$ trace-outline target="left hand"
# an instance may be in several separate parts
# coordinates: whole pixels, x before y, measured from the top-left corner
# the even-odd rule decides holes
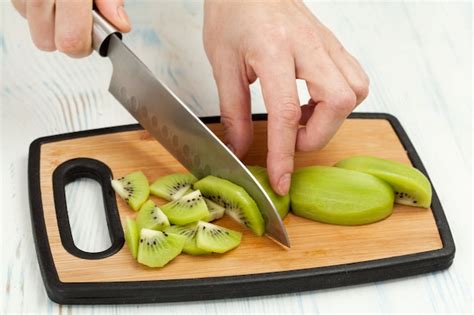
[[[225,128],[226,142],[239,158],[246,153],[252,141],[252,128],[249,85],[259,78],[268,115],[268,144],[267,167],[272,188],[280,195],[288,194],[294,165],[294,155],[295,149],[304,151],[321,149],[328,142],[351,111],[367,96],[369,80],[356,59],[348,53],[334,35],[316,19],[301,1],[295,0],[267,1],[206,0],[205,5],[204,36],[204,46],[212,67],[219,94],[221,113],[221,120]],[[311,100],[300,108],[295,79],[302,79],[306,81]]]

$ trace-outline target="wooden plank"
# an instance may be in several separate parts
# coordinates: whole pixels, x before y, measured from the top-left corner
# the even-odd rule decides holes
[[[181,279],[239,275],[302,269],[350,263],[397,256],[439,249],[442,245],[431,210],[396,205],[392,216],[375,224],[351,227],[324,224],[289,215],[285,220],[293,248],[286,250],[264,237],[257,237],[226,217],[217,223],[244,232],[242,245],[228,254],[199,257],[181,255],[163,269],[151,269],[134,262],[126,247],[113,256],[100,260],[85,260],[71,255],[63,248],[60,240],[53,199],[51,174],[60,163],[75,157],[85,157],[94,158],[106,163],[117,177],[141,169],[151,181],[163,175],[184,170],[182,166],[156,141],[145,131],[139,130],[73,139],[43,145],[41,155],[41,189],[48,235],[55,264],[61,282],[90,282]],[[409,159],[390,124],[384,120],[351,119],[345,122],[336,136],[326,148],[319,152],[297,153],[295,160],[296,168],[311,165],[331,165],[344,157],[360,154],[367,154],[409,163]],[[265,165],[266,145],[266,121],[255,122],[255,138],[251,149],[244,161],[248,164]],[[136,214],[118,197],[119,212],[122,220]],[[223,133],[220,125],[214,124],[210,126],[220,137]],[[154,198],[159,204],[164,201]]]

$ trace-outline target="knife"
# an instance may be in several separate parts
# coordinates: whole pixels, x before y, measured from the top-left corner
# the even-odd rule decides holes
[[[288,235],[280,217],[269,197],[254,177],[243,164],[191,110],[160,80],[154,76],[146,66],[122,41],[122,35],[97,12],[93,9],[93,29],[92,40],[93,48],[103,57],[107,57],[112,61],[113,71],[109,91],[146,130],[152,135],[186,168],[197,178],[202,178],[208,175],[212,175],[223,178],[243,187],[256,202],[265,220],[267,236],[286,247],[290,247]]]

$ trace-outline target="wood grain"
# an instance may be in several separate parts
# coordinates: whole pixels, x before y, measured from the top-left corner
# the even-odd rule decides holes
[[[85,157],[97,159],[107,164],[112,170],[115,178],[136,170],[142,170],[150,180],[185,169],[164,148],[145,131],[140,130],[80,138],[49,143],[42,146],[40,168],[41,187],[47,231],[55,265],[62,282],[91,282],[184,279],[252,274],[311,268],[379,259],[439,249],[442,245],[431,210],[396,205],[392,216],[375,224],[349,227],[324,224],[304,219],[290,214],[284,221],[292,244],[291,249],[284,249],[265,237],[257,237],[227,217],[217,223],[244,233],[242,243],[237,249],[226,254],[198,257],[182,255],[163,268],[154,269],[142,266],[134,261],[125,245],[116,255],[99,260],[86,260],[71,255],[64,249],[60,240],[52,191],[52,173],[59,164],[72,158]],[[331,165],[345,157],[362,154],[373,155],[409,163],[407,156],[393,129],[386,120],[351,119],[346,121],[336,136],[326,148],[318,153],[298,153],[295,159],[296,167],[315,165]],[[248,155],[244,160],[249,165],[265,165],[266,145],[266,121],[254,122],[255,138]],[[121,220],[136,214],[118,197],[117,198]],[[209,125],[218,136],[224,133],[220,124]],[[161,205],[163,200],[155,199]]]

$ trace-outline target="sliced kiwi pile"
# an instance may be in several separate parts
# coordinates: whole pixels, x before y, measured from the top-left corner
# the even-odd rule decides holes
[[[112,186],[118,195],[125,200],[134,211],[139,211],[135,219],[127,218],[125,224],[125,240],[133,256],[140,263],[150,267],[162,267],[183,252],[192,255],[202,255],[227,252],[237,247],[241,241],[243,234],[209,222],[222,218],[226,214],[252,231],[255,235],[262,236],[265,231],[265,222],[255,202],[243,188],[227,180],[213,176],[208,176],[199,180],[189,173],[177,173],[161,177],[150,185],[145,175],[138,171],[112,181]],[[392,213],[394,202],[406,205],[429,208],[431,203],[432,191],[430,182],[421,172],[412,167],[401,163],[368,156],[354,156],[336,163],[335,167],[325,166],[315,166],[298,169],[293,173],[290,193],[286,196],[279,196],[271,188],[266,169],[259,166],[248,166],[249,170],[259,182],[274,204],[282,220],[291,211],[298,216],[325,223],[343,225],[356,225],[374,223],[387,217]],[[159,208],[149,197],[150,193],[155,196],[170,201]]]
[[[112,181],[112,186],[115,190],[129,205],[135,211],[139,210],[134,220],[127,216],[124,233],[126,243],[133,257],[141,264],[151,267],[162,267],[174,259],[182,252],[192,255],[200,255],[216,253],[224,253],[237,247],[240,243],[243,234],[208,222],[219,219],[224,215],[226,208],[219,204],[203,197],[199,189],[193,191],[192,186],[197,180],[193,175],[181,173],[168,175],[158,179],[153,184],[149,186],[148,180],[142,172],[135,172]],[[150,191],[154,195],[171,202],[159,207],[149,197]]]

